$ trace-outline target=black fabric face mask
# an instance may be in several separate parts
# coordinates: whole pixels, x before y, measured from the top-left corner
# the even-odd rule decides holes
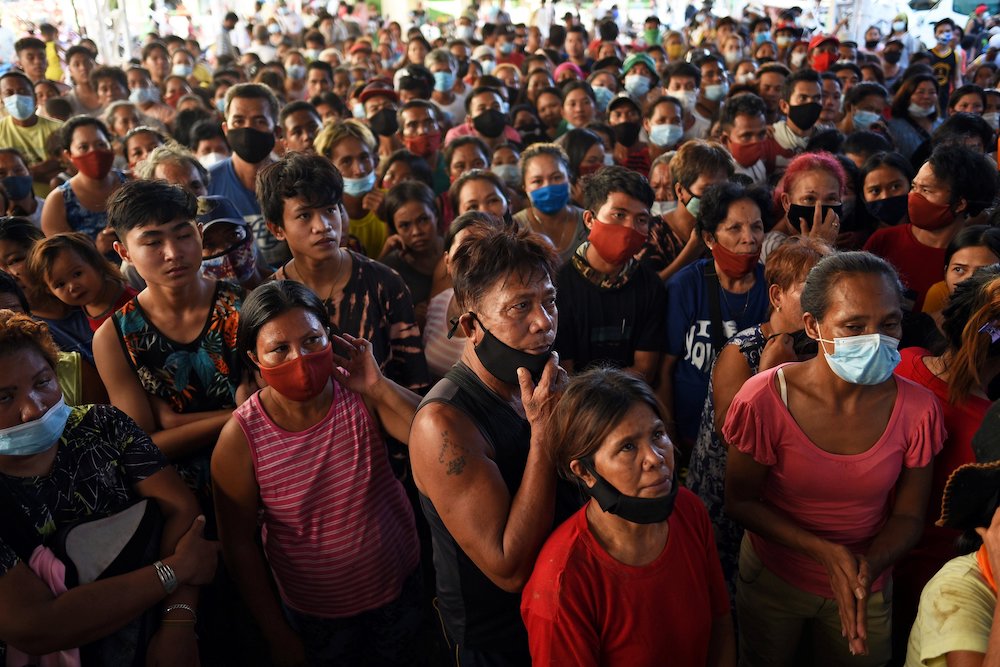
[[[874,50],[877,46],[879,42],[879,40],[866,40],[865,44],[867,49],[870,50]]]
[[[596,500],[603,511],[613,514],[633,523],[642,524],[650,524],[666,521],[672,514],[679,486],[676,465],[674,469],[670,492],[665,496],[654,498],[646,498],[624,495],[600,475],[596,471],[591,461],[580,461],[595,479],[595,484],[591,487],[584,486],[585,491]]]
[[[902,54],[900,51],[887,51],[883,53],[883,57],[886,62],[890,64],[896,64],[900,62]]]
[[[638,123],[630,122],[622,122],[612,126],[616,141],[627,147],[633,146],[638,139],[641,128]]]
[[[908,195],[898,195],[900,196],[891,197],[865,203],[871,215],[881,222],[890,225],[897,225],[908,211]]]
[[[259,163],[269,156],[275,146],[275,137],[273,132],[265,132],[250,128],[229,129],[225,137],[235,153],[244,161],[251,164]]]
[[[478,114],[473,120],[474,129],[482,135],[491,139],[499,137],[503,132],[506,125],[506,115],[497,110],[491,109]]]
[[[794,229],[799,229],[801,223],[801,219],[804,219],[809,227],[813,225],[815,213],[815,206],[811,206],[791,204],[788,213],[788,220]],[[838,205],[822,205],[822,219],[825,219],[828,211],[833,210],[837,215],[839,219],[843,220],[843,204]]]
[[[456,76],[459,79],[463,79],[468,74],[469,64],[468,59],[460,58],[458,61],[458,68]]]
[[[809,130],[815,125],[822,111],[822,105],[818,103],[808,103],[789,107],[788,117],[796,126],[802,130]]]
[[[798,356],[814,355],[818,354],[818,342],[814,339],[810,338],[803,329],[794,332],[790,334],[793,340],[793,349]]]
[[[474,348],[477,356],[487,371],[503,382],[515,386],[520,385],[516,370],[522,366],[528,370],[533,382],[537,383],[540,379],[543,371],[551,356],[551,350],[541,354],[531,354],[518,350],[507,345],[498,339],[485,327],[474,313],[470,312],[484,332],[484,339]],[[448,334],[448,339],[452,337],[459,324],[457,318]]]
[[[387,137],[397,134],[398,128],[397,112],[394,108],[386,107],[375,113],[369,120],[369,124],[371,128],[377,135]]]

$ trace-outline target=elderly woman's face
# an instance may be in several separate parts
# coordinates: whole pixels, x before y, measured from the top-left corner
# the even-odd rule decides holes
[[[649,405],[643,402],[636,402],[603,441],[592,457],[596,472],[625,496],[653,498],[666,496],[671,492],[674,481],[674,447],[666,433],[664,423]],[[580,461],[573,461],[570,468],[590,487],[597,481],[583,466]]]
[[[58,402],[62,395],[54,370],[34,346],[30,346],[2,355],[2,361],[4,370],[0,391],[0,428],[5,429],[39,419],[53,406]]]
[[[718,225],[713,235],[706,233],[706,244],[710,247],[717,243],[721,244],[725,249],[738,254],[757,254],[760,250],[764,235],[764,227],[760,210],[756,203],[749,199],[741,199],[731,203],[725,218]]]
[[[154,171],[154,178],[165,180],[168,183],[181,186],[189,191],[197,197],[208,196],[207,186],[194,164],[186,162],[164,162],[157,165]]]

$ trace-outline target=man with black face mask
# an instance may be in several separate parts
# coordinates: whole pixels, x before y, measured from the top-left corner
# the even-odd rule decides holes
[[[210,169],[209,195],[223,196],[230,201],[253,229],[258,246],[266,262],[274,267],[286,263],[291,257],[286,243],[279,241],[266,229],[256,195],[256,176],[261,169],[276,160],[272,155],[276,140],[283,130],[278,124],[279,104],[270,89],[260,84],[244,83],[231,87],[227,93],[223,126],[227,141],[232,149],[232,156],[214,164]]]
[[[403,143],[398,134],[399,126],[397,115],[399,98],[388,81],[377,79],[367,85],[358,96],[365,110],[365,120],[378,140],[378,154],[381,159],[386,159],[395,151],[404,147]]]
[[[530,664],[526,632],[519,612],[520,592],[531,573],[537,553],[554,524],[580,506],[580,498],[556,511],[557,482],[547,436],[549,419],[568,379],[551,349],[556,336],[557,314],[554,282],[557,259],[550,245],[533,233],[499,228],[477,221],[463,231],[467,236],[449,254],[456,301],[462,314],[454,321],[467,340],[460,360],[427,395],[414,418],[409,443],[413,475],[432,534],[439,610],[449,646],[462,665],[522,666]]]
[[[501,144],[510,142],[521,143],[521,136],[509,123],[507,112],[507,103],[496,88],[480,86],[471,91],[465,102],[467,116],[464,124],[457,125],[448,132],[445,138],[446,144],[461,136],[475,136],[481,139],[491,151]]]
[[[767,140],[767,153],[776,155],[775,164],[778,169],[786,167],[792,158],[805,149],[809,139],[813,136],[815,126],[822,111],[823,91],[819,74],[811,69],[804,69],[794,73],[786,79],[779,107],[785,118],[772,125],[772,135]]]

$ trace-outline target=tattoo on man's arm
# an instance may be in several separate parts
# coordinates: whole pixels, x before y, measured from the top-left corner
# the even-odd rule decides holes
[[[466,463],[464,455],[467,449],[452,440],[447,430],[441,432],[442,440],[441,448],[438,459],[439,463],[447,465],[446,475],[458,475],[462,473]]]

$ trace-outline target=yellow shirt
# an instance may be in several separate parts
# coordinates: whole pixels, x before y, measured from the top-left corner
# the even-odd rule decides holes
[[[52,81],[61,82],[63,79],[63,71],[61,67],[59,54],[56,43],[54,42],[46,42],[45,49],[47,64],[47,68],[45,72],[45,78]]]
[[[926,313],[933,313],[941,311],[948,304],[949,294],[946,281],[941,281],[931,286],[926,294],[922,309]]]
[[[374,211],[369,211],[363,218],[349,221],[348,233],[358,240],[367,256],[374,259],[378,257],[388,236],[387,224],[377,217]]]
[[[994,609],[996,605],[996,595],[988,585],[980,572],[975,553],[953,559],[944,565],[925,587],[921,595],[918,615],[910,633],[905,667],[946,667],[948,652],[965,651],[985,654],[989,639]]]
[[[31,126],[23,127],[15,125],[12,117],[8,116],[0,120],[0,146],[17,148],[27,161],[29,167],[44,161],[47,156],[45,144],[49,137],[61,127],[62,123],[59,121],[37,116],[37,122]],[[34,185],[35,195],[45,197],[51,189],[47,183],[40,183],[36,181]]]

